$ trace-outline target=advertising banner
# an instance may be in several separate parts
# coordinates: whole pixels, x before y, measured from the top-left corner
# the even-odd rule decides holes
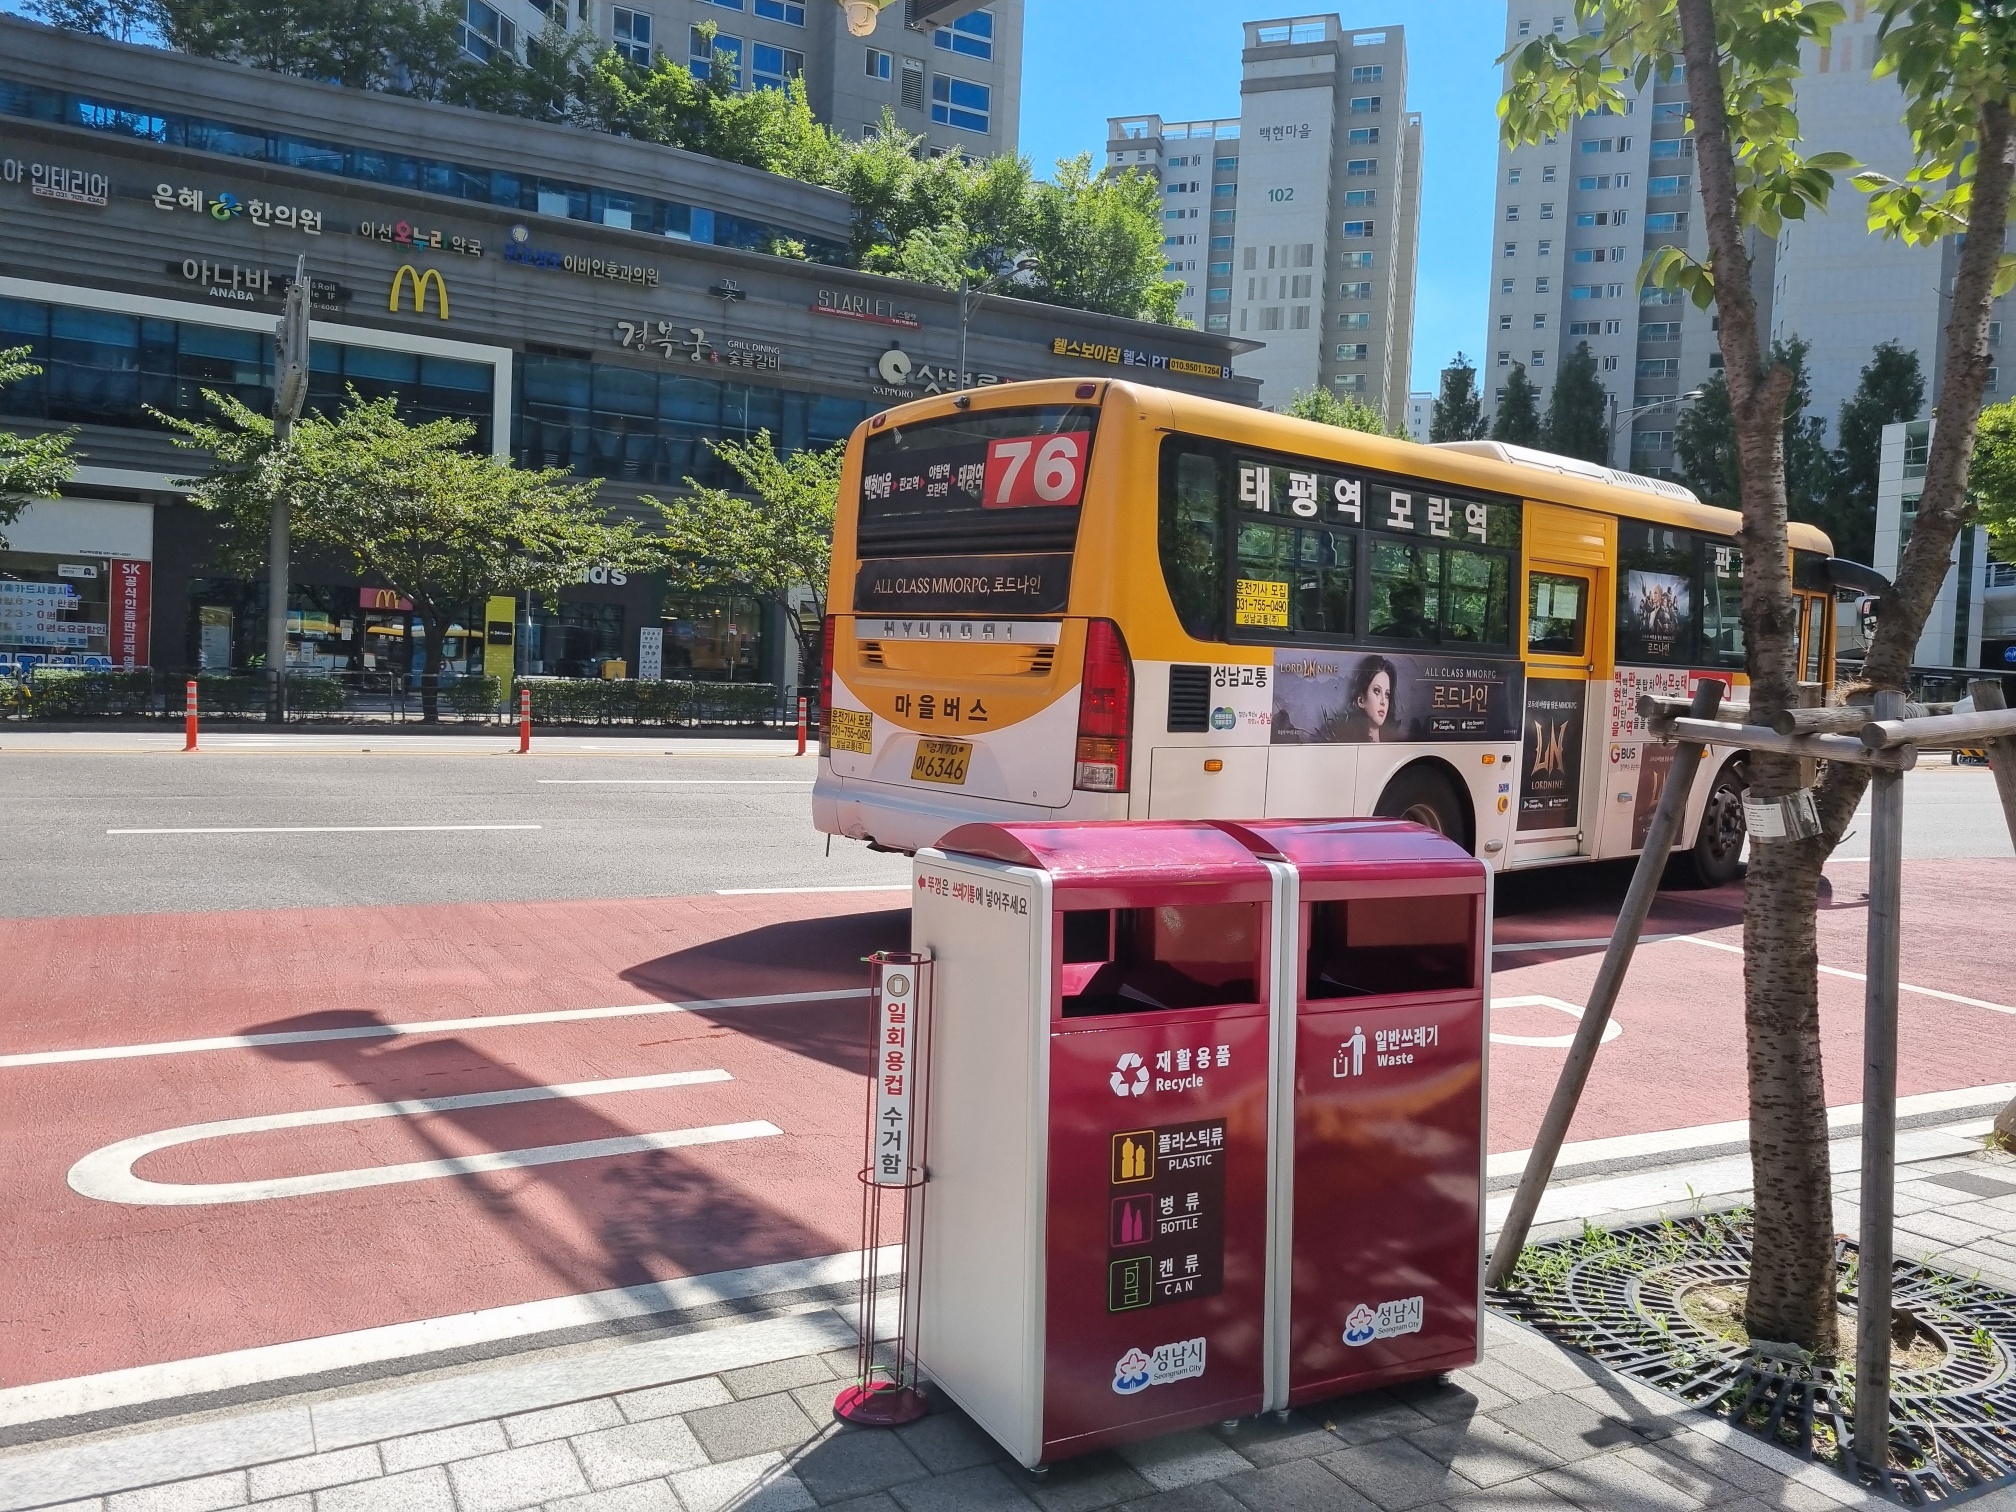
[[[1068,553],[920,557],[864,561],[859,565],[853,607],[861,613],[908,615],[975,613],[995,616],[1062,613],[1068,602],[1072,555]]]
[[[1571,829],[1578,824],[1588,685],[1583,679],[1534,678],[1529,680],[1526,700],[1522,778],[1517,826],[1520,832]]]
[[[150,665],[151,564],[145,561],[115,560],[110,563],[112,597],[109,611],[108,654],[114,666],[126,669],[141,668]]]
[[[905,1186],[910,1180],[912,1159],[916,1023],[918,967],[909,963],[880,964],[877,988],[877,1016],[873,1151],[868,1180],[875,1185]]]
[[[1644,847],[1657,807],[1671,773],[1676,746],[1648,741],[1641,749],[1639,775],[1634,794],[1631,848],[1635,851]]]
[[[1672,659],[1691,627],[1691,585],[1688,577],[1680,574],[1645,570],[1627,570],[1617,636],[1618,659],[1664,661]]]
[[[1516,737],[1524,671],[1518,662],[1465,658],[1444,653],[1310,652],[1276,653],[1272,742],[1279,744],[1360,742],[1509,741]]]

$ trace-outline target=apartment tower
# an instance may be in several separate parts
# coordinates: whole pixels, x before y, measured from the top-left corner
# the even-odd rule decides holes
[[[1407,424],[1420,192],[1421,117],[1406,109],[1405,28],[1346,30],[1336,15],[1245,22],[1239,118],[1177,122],[1150,115],[1109,120],[1108,165],[1144,170],[1161,181],[1168,272],[1185,283],[1180,313],[1204,329],[1265,343],[1240,361],[1240,372],[1262,380],[1261,403],[1280,409],[1300,390],[1318,386],[1369,403],[1393,426]]]

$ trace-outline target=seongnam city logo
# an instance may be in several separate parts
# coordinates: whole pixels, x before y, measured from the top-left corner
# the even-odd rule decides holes
[[[1117,1394],[1132,1395],[1153,1386],[1170,1384],[1181,1380],[1202,1377],[1206,1369],[1207,1341],[1203,1336],[1156,1346],[1151,1353],[1131,1347],[1116,1363],[1111,1389]]]
[[[1424,1297],[1418,1296],[1381,1302],[1376,1309],[1360,1302],[1347,1317],[1342,1339],[1347,1346],[1358,1347],[1374,1341],[1420,1332],[1423,1326]]]

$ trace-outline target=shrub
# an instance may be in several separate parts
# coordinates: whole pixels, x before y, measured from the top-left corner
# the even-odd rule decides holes
[[[443,696],[451,713],[465,717],[480,717],[496,713],[503,698],[502,680],[494,675],[476,674],[459,678],[446,686]]]
[[[346,707],[347,697],[345,687],[337,679],[325,676],[289,676],[287,683],[287,705],[290,712],[298,714],[330,713],[341,711]]]
[[[82,719],[149,712],[154,705],[153,675],[145,670],[113,671],[37,667],[26,682],[25,712],[31,717],[54,719]]]
[[[671,724],[687,719],[709,722],[757,723],[773,715],[779,691],[774,685],[674,681],[581,679],[550,677],[518,678],[512,690],[530,689],[534,719],[543,723],[606,723]]]

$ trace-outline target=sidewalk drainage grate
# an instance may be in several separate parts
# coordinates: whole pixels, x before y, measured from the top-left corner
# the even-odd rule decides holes
[[[1740,1317],[1740,1296],[1748,1276],[1749,1229],[1745,1216],[1711,1214],[1606,1231],[1590,1227],[1580,1237],[1527,1247],[1508,1288],[1489,1294],[1494,1307],[1616,1371],[1716,1415],[1778,1447],[1836,1471],[1904,1507],[1952,1504],[2016,1483],[2016,1295],[1901,1259],[1894,1266],[1891,1467],[1882,1473],[1848,1463],[1853,1440],[1855,1245],[1836,1241],[1844,1357],[1835,1362],[1777,1358],[1756,1352],[1716,1324]]]

